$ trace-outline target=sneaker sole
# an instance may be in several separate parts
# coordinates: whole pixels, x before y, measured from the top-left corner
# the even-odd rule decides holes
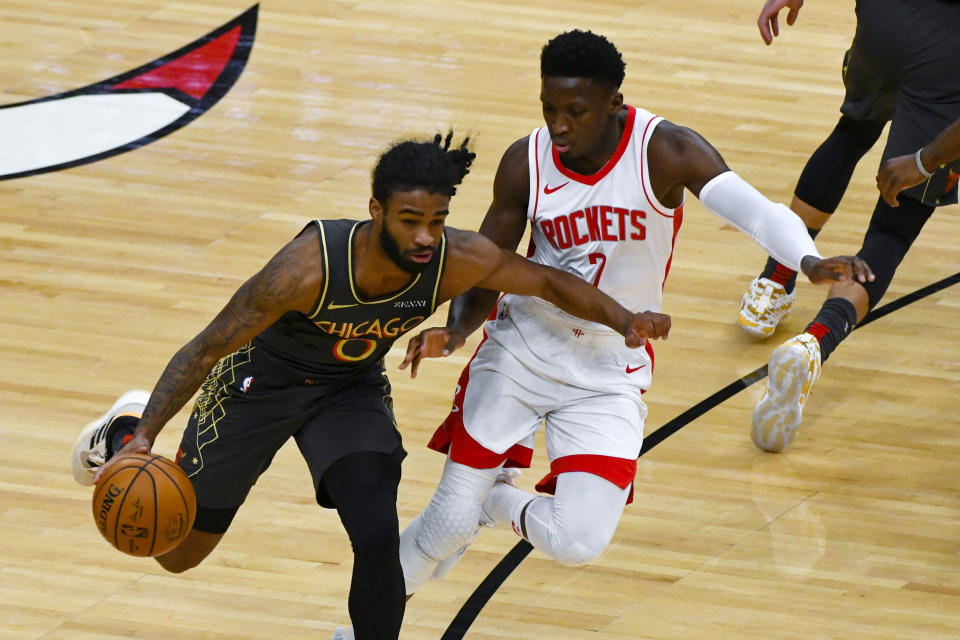
[[[776,348],[770,360],[766,391],[752,413],[751,437],[756,447],[769,452],[781,452],[788,448],[795,438],[802,419],[802,410],[799,403],[809,370],[809,364],[802,348],[794,348],[794,344]]]

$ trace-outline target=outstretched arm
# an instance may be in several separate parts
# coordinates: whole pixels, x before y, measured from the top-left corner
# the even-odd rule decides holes
[[[801,219],[786,206],[772,202],[730,170],[717,151],[704,139],[692,130],[663,121],[654,129],[648,148],[651,183],[660,201],[669,206],[679,206],[684,188],[693,192],[708,209],[748,234],[777,260],[795,270],[803,272],[815,283],[855,278],[861,282],[873,279],[872,273],[866,263],[856,257],[842,256],[826,259],[821,258]]]
[[[787,19],[787,24],[792,26],[796,22],[800,8],[804,5],[804,0],[767,0],[757,21],[761,36],[767,46],[771,44],[775,36],[779,36],[779,12],[785,8],[789,8]]]
[[[877,185],[883,199],[894,208],[900,205],[896,197],[901,191],[924,181],[939,167],[960,158],[960,119],[941,132],[932,142],[915,153],[889,159],[883,165],[877,174]]]
[[[173,356],[158,380],[131,440],[124,448],[124,452],[147,452],[164,426],[193,395],[216,362],[247,343],[291,309],[309,313],[317,297],[322,276],[319,245],[315,231],[301,235],[282,249],[256,274],[241,286],[210,324]],[[108,468],[109,464],[100,469],[95,480]]]
[[[597,288],[574,275],[527,260],[514,252],[498,248],[490,240],[476,233],[447,228],[451,248],[441,289],[441,298],[448,297],[473,285],[509,293],[539,297],[552,303],[570,314],[608,326],[624,336],[627,346],[635,348],[644,344],[647,339],[667,338],[671,324],[670,316],[650,311],[634,314]],[[415,377],[420,360],[425,357],[436,357],[449,354],[450,350],[446,346],[450,337],[449,327],[428,329],[410,340],[401,369],[411,366],[411,374]]]

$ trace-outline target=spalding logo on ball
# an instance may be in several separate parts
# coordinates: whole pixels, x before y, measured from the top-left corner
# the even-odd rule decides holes
[[[101,477],[94,492],[92,506],[94,519],[98,529],[105,539],[122,552],[135,556],[156,556],[168,552],[183,540],[191,529],[196,512],[196,500],[191,482],[178,465],[162,456],[151,454],[130,454],[118,458],[112,463],[107,475]]]

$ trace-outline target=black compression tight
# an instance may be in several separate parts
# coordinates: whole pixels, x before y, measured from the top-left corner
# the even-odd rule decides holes
[[[844,115],[829,136],[810,157],[801,174],[795,190],[795,195],[804,202],[825,213],[832,214],[840,203],[858,161],[874,144],[882,132],[885,121],[858,121]]]
[[[863,245],[857,255],[868,263],[875,275],[875,281],[862,284],[869,297],[869,308],[873,309],[883,296],[891,281],[897,268],[933,211],[933,207],[901,195],[897,198],[901,206],[894,208],[887,204],[883,199],[879,198],[863,241]]]
[[[352,581],[349,597],[349,610],[356,640],[396,640],[399,634],[405,603],[405,585],[399,558],[399,527],[396,504],[401,467],[394,455],[376,453],[359,453],[350,455],[331,465],[323,474],[323,483],[337,510],[350,539],[354,554]]]

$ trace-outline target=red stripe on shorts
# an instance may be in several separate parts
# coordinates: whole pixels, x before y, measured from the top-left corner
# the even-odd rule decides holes
[[[460,376],[452,410],[437,429],[428,444],[428,448],[443,453],[448,453],[453,461],[473,468],[482,469],[494,468],[501,465],[528,468],[532,458],[532,449],[516,444],[503,453],[497,453],[486,448],[470,436],[463,423],[463,403],[469,381],[469,371],[476,354],[487,338],[485,333],[483,338],[470,362],[465,367]],[[496,308],[490,318],[495,318]]]
[[[633,501],[633,489],[632,485],[636,472],[637,463],[636,459],[627,459],[609,456],[581,454],[561,457],[554,460],[551,464],[551,471],[537,483],[536,488],[539,492],[555,494],[557,477],[560,473],[571,472],[586,472],[604,478],[622,489],[630,486],[630,493],[627,500],[627,505]]]

